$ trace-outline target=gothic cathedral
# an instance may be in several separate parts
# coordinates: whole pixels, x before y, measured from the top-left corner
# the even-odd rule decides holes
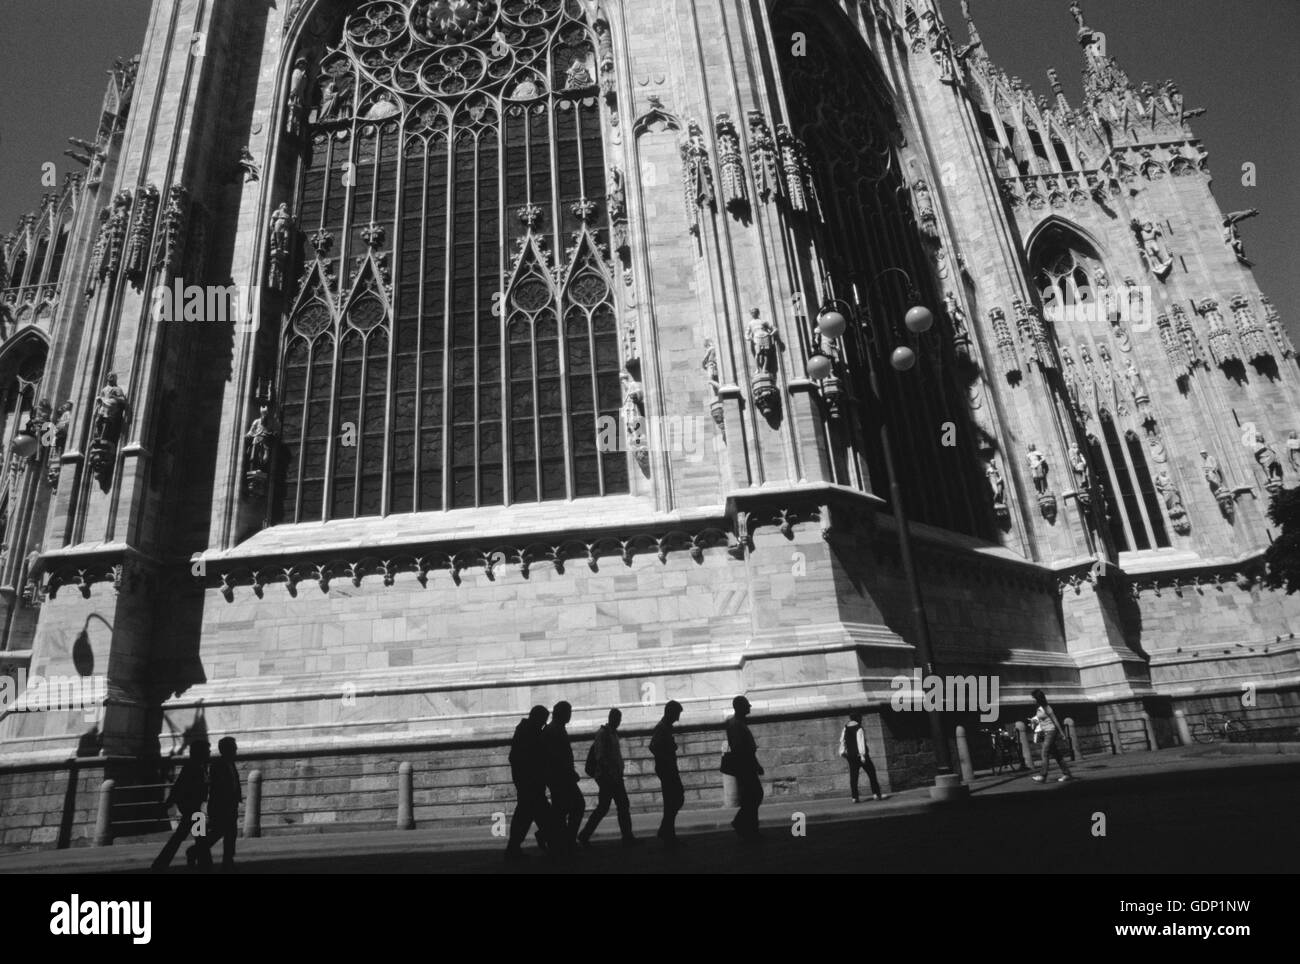
[[[0,502],[0,675],[27,683],[0,711],[0,799],[76,796],[83,811],[106,776],[125,787],[155,784],[189,739],[234,735],[267,782],[266,828],[385,821],[397,765],[413,764],[417,819],[486,816],[510,794],[504,744],[530,705],[572,701],[577,735],[623,708],[634,803],[652,790],[642,739],[668,699],[681,701],[688,802],[720,800],[717,755],[732,696],[747,693],[775,792],[814,796],[837,786],[836,732],[856,708],[891,787],[928,783],[936,755],[922,714],[899,711],[890,698],[917,666],[999,680],[1003,723],[1024,716],[1030,690],[1040,686],[1079,723],[1165,746],[1177,741],[1176,712],[1232,707],[1248,685],[1262,705],[1295,707],[1300,602],[1261,584],[1271,493],[1300,484],[1300,371],[1277,307],[1256,286],[1240,224],[1256,211],[1223,212],[1212,194],[1212,157],[1176,84],[1133,82],[1077,2],[1060,14],[1081,45],[1084,102],[1069,104],[1054,72],[1043,95],[995,65],[964,2],[968,43],[955,44],[934,0],[155,0],[141,56],[115,64],[95,140],[74,140],[79,170],[0,246],[0,370],[8,470]],[[56,706],[50,692],[86,677],[107,681],[94,711]],[[53,844],[56,827],[29,827],[6,801],[3,844]],[[978,723],[949,705],[943,726]]]

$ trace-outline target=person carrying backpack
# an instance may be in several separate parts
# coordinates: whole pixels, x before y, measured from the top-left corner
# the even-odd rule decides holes
[[[636,846],[641,842],[633,835],[629,802],[624,782],[624,767],[618,730],[622,717],[621,710],[614,708],[609,711],[608,723],[599,728],[588,754],[585,770],[596,781],[599,791],[598,801],[578,839],[583,846],[590,846],[590,839],[613,802],[617,810],[617,818],[624,846]]]

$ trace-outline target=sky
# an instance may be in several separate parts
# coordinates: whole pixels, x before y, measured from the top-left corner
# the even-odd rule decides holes
[[[1208,146],[1216,196],[1225,212],[1257,207],[1262,215],[1240,226],[1260,287],[1272,298],[1293,334],[1300,334],[1300,243],[1294,237],[1300,214],[1294,159],[1300,155],[1300,59],[1293,48],[1300,37],[1299,0],[1082,0],[1087,24],[1107,34],[1108,48],[1138,85],[1172,78],[1179,84],[1188,107],[1206,107],[1207,113],[1193,121],[1193,130]],[[93,140],[107,71],[115,57],[128,57],[140,51],[150,0],[0,0],[0,233],[11,231],[19,215],[36,207],[42,194],[41,163],[55,161],[60,185],[65,172],[82,168],[64,155],[69,135]],[[1045,70],[1056,65],[1071,103],[1079,104],[1082,58],[1067,0],[970,0],[988,54],[1010,74],[1019,76],[1038,93],[1050,94]],[[940,0],[948,25],[959,43],[966,38],[958,0]],[[1242,163],[1255,164],[1256,187],[1242,186]]]

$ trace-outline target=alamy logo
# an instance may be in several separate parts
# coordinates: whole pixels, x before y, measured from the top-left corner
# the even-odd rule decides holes
[[[1080,285],[1076,295],[1072,293],[1063,298],[1055,287],[1041,291],[1044,318],[1056,324],[1107,322],[1114,324],[1123,323],[1130,324],[1135,332],[1149,331],[1152,324],[1152,293],[1149,286],[1126,285],[1120,288],[1092,288]]]
[[[177,321],[233,324],[237,332],[257,331],[257,323],[251,316],[251,290],[245,285],[206,285],[186,284],[183,278],[177,277],[170,286],[161,284],[153,289],[152,314],[156,321]]]
[[[0,676],[0,717],[9,712],[43,712],[80,709],[86,722],[95,722],[99,717],[107,692],[107,678],[101,675],[81,676],[42,676],[38,674],[28,675],[27,669],[18,669],[18,677]]]
[[[78,894],[73,893],[68,901],[58,901],[51,904],[50,933],[57,936],[132,936],[134,944],[148,944],[151,939],[151,901],[81,901]]]
[[[909,676],[896,676],[891,681],[891,708],[897,712],[918,711],[979,712],[981,722],[994,722],[999,716],[999,679],[995,676],[922,676],[919,667]]]
[[[603,452],[639,451],[665,453],[683,453],[687,462],[698,462],[703,458],[706,427],[712,420],[702,416],[661,416],[649,415],[626,419],[622,417],[602,416],[597,419],[597,450]]]

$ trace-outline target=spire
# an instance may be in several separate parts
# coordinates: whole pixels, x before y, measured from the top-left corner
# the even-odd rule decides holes
[[[1048,67],[1047,74],[1051,88],[1055,96],[1057,105],[1064,110],[1069,110],[1069,105],[1064,93],[1057,71],[1055,67]]]

